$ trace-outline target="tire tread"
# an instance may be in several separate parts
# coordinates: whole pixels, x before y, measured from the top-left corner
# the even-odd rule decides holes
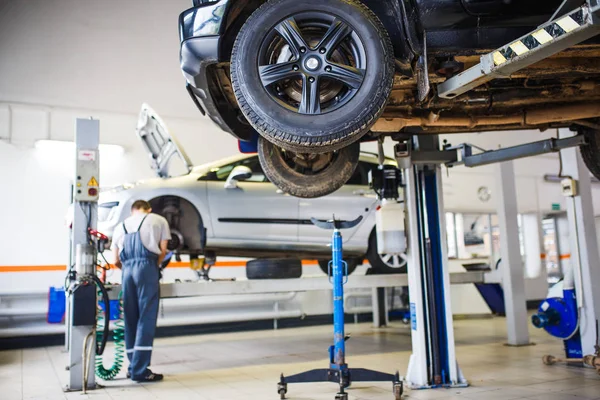
[[[387,32],[379,18],[364,4],[357,0],[337,0],[353,6],[376,26],[377,30],[382,33],[379,37],[385,50],[384,76],[391,76],[393,79],[383,80],[379,86],[371,107],[365,107],[363,111],[345,124],[344,128],[336,132],[326,131],[313,132],[315,137],[301,137],[268,125],[249,105],[242,92],[239,76],[242,72],[236,56],[246,37],[253,34],[253,26],[266,8],[276,7],[290,0],[271,0],[266,2],[250,16],[238,34],[233,46],[231,61],[231,80],[234,93],[243,114],[249,122],[259,133],[278,146],[293,151],[310,151],[319,152],[336,150],[360,139],[383,113],[392,89],[395,66],[394,53],[391,41]]]

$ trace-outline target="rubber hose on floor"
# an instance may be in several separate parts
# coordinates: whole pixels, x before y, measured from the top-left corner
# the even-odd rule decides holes
[[[120,371],[122,367],[124,360],[125,347],[124,340],[124,332],[123,311],[121,293],[119,296],[119,317],[115,324],[115,328],[113,332],[113,338],[115,345],[115,351],[114,360],[112,366],[108,369],[104,366],[103,357],[102,355],[96,355],[95,362],[95,370],[96,376],[104,380],[113,380]],[[105,321],[104,314],[100,309],[100,305],[99,308],[97,324],[97,341],[102,340],[102,331],[105,323],[110,323],[110,321]],[[98,294],[100,303],[102,295],[100,291]]]

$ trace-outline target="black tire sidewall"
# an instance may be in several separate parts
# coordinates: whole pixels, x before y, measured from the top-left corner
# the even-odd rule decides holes
[[[580,153],[584,162],[591,173],[598,179],[600,179],[600,130],[596,130],[588,127],[583,127],[577,131],[584,134],[588,143],[589,144],[580,147]]]
[[[271,136],[264,130],[285,132],[282,142],[312,142],[317,141],[325,143],[338,142],[339,146],[359,139],[364,132],[357,131],[353,137],[340,137],[338,129],[352,125],[349,116],[355,121],[359,121],[377,112],[372,109],[377,106],[372,100],[382,95],[382,83],[390,79],[386,75],[388,58],[386,54],[388,50],[377,26],[350,2],[342,0],[278,0],[265,4],[247,21],[238,38],[239,42],[232,55],[232,80],[236,94],[241,94],[248,107],[257,115],[263,128],[259,132]],[[308,10],[315,11],[323,11],[337,16],[351,25],[361,39],[366,53],[367,66],[365,78],[361,87],[351,100],[341,108],[321,115],[303,115],[284,108],[273,100],[262,85],[258,70],[258,57],[262,41],[284,17]],[[319,131],[320,135],[308,137],[304,135],[308,128],[311,133]],[[254,118],[242,106],[242,111],[251,122]]]
[[[302,262],[298,259],[257,259],[246,262],[246,275],[249,280],[268,279],[291,279],[300,278],[302,274]]]
[[[278,151],[272,143],[262,137],[259,138],[258,147],[259,160],[263,170],[268,179],[279,188],[285,192],[297,197],[306,198],[314,198],[323,196],[332,193],[342,187],[352,176],[358,164],[360,155],[360,147],[359,143],[352,144],[342,149],[338,150],[339,153],[333,163],[320,172],[314,175],[304,175],[295,171],[286,164],[277,154],[273,154],[273,151]]]

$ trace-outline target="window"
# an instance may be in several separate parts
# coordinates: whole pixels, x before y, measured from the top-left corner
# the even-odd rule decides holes
[[[458,254],[455,221],[455,213],[445,212],[446,222],[446,230],[448,249],[448,258],[457,258]]]
[[[247,159],[240,160],[230,164],[214,168],[205,175],[199,178],[199,180],[218,181],[225,181],[234,168],[238,166],[245,166],[251,169],[253,173],[252,177],[244,181],[247,182],[268,182],[268,181],[261,167],[257,156],[246,158]]]

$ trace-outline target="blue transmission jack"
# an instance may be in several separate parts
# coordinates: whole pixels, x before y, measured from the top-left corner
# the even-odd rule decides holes
[[[540,305],[537,313],[532,316],[532,323],[536,328],[543,329],[551,335],[563,340],[564,344],[566,358],[571,359],[577,359],[583,357],[581,341],[579,331],[578,311],[575,290],[566,288],[563,292],[563,298],[549,298],[543,301]]]
[[[345,343],[350,337],[345,335],[344,318],[344,293],[343,286],[348,281],[347,264],[342,258],[343,250],[341,230],[351,228],[359,224],[362,220],[362,216],[353,221],[344,221],[336,220],[335,215],[331,221],[321,221],[311,217],[311,222],[318,227],[324,229],[333,229],[332,240],[332,259],[329,263],[329,276],[333,286],[333,300],[334,344],[329,349],[330,367],[325,369],[315,369],[286,377],[282,374],[278,386],[278,390],[281,399],[285,399],[288,383],[331,382],[339,384],[340,389],[334,400],[348,400],[348,395],[344,390],[351,386],[351,382],[391,382],[393,386],[393,393],[396,400],[400,400],[403,392],[403,385],[398,372],[391,374],[360,368],[349,368],[346,362],[346,354]]]

